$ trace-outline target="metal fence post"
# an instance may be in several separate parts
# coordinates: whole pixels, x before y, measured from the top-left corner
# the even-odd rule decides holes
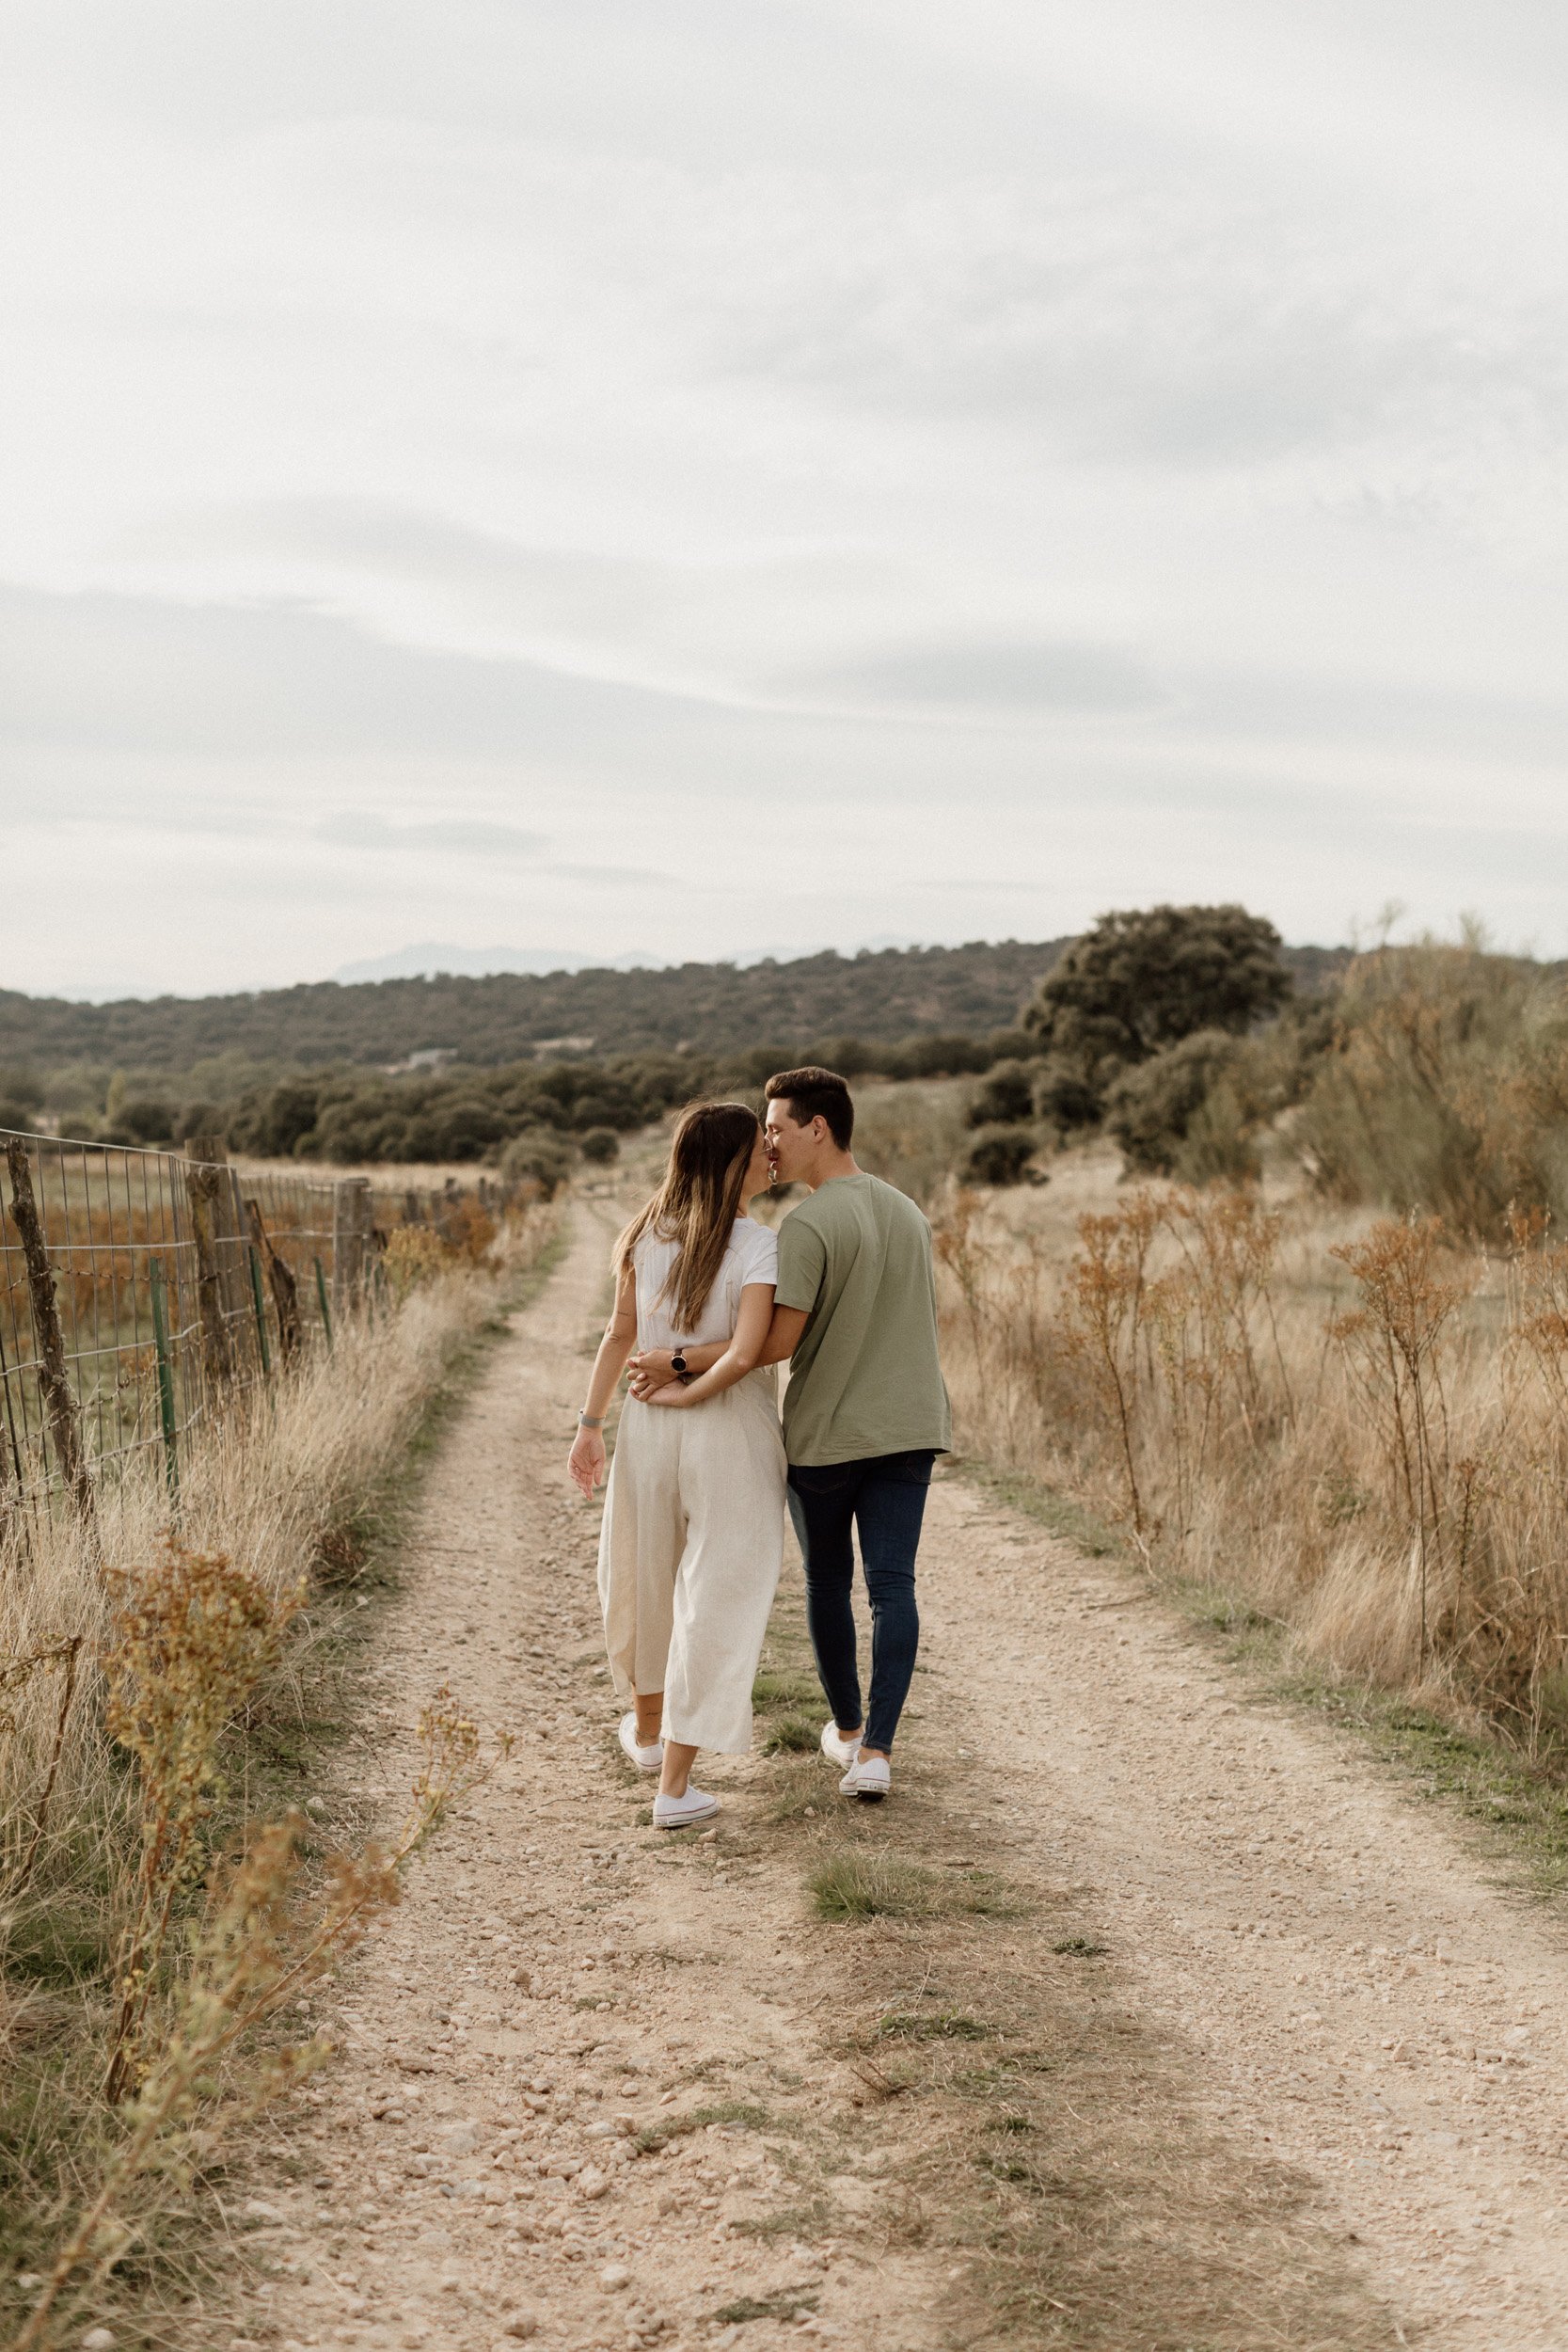
[[[177,1499],[179,1486],[176,1416],[172,1359],[169,1346],[164,1270],[160,1258],[149,1260],[150,1290],[161,1426],[166,1456],[166,1476],[171,1498]]]
[[[39,1385],[50,1424],[57,1469],[84,1520],[91,1524],[95,1514],[92,1486],[82,1449],[78,1408],[66,1374],[63,1338],[51,1265],[35,1198],[26,1142],[13,1136],[5,1146],[11,1188],[10,1214],[22,1242],[40,1361]]]
[[[326,1282],[321,1258],[317,1255],[313,1261],[317,1295],[320,1311],[328,1349],[332,1346],[333,1331]]]

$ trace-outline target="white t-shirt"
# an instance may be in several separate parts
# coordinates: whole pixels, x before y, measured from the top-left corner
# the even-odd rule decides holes
[[[746,1216],[737,1217],[712,1289],[695,1328],[681,1332],[673,1319],[673,1301],[659,1297],[680,1250],[677,1243],[660,1238],[649,1228],[634,1246],[639,1349],[664,1349],[730,1341],[737,1324],[742,1288],[755,1284],[777,1284],[778,1245],[775,1232]]]

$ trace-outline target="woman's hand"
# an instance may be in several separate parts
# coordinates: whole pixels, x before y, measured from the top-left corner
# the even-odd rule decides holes
[[[585,1499],[592,1500],[596,1486],[602,1482],[605,1472],[607,1457],[603,1436],[599,1430],[579,1427],[569,1456],[568,1467],[570,1476]]]
[[[627,1370],[630,1376],[630,1394],[645,1403],[662,1387],[676,1380],[673,1368],[673,1350],[649,1349],[632,1355],[628,1360]]]
[[[691,1407],[692,1399],[689,1390],[678,1377],[672,1377],[669,1381],[653,1390],[641,1400],[652,1406],[672,1409],[684,1409]]]

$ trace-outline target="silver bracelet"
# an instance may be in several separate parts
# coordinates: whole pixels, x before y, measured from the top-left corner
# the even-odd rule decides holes
[[[579,1426],[590,1429],[602,1429],[604,1417],[591,1417],[584,1412],[580,1412],[578,1418]]]

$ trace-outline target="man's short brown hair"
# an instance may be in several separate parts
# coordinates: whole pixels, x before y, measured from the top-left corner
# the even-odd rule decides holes
[[[837,1073],[819,1066],[807,1066],[777,1073],[766,1082],[765,1100],[786,1102],[795,1124],[805,1126],[817,1117],[822,1117],[837,1148],[848,1151],[854,1129],[854,1107],[846,1079]]]

